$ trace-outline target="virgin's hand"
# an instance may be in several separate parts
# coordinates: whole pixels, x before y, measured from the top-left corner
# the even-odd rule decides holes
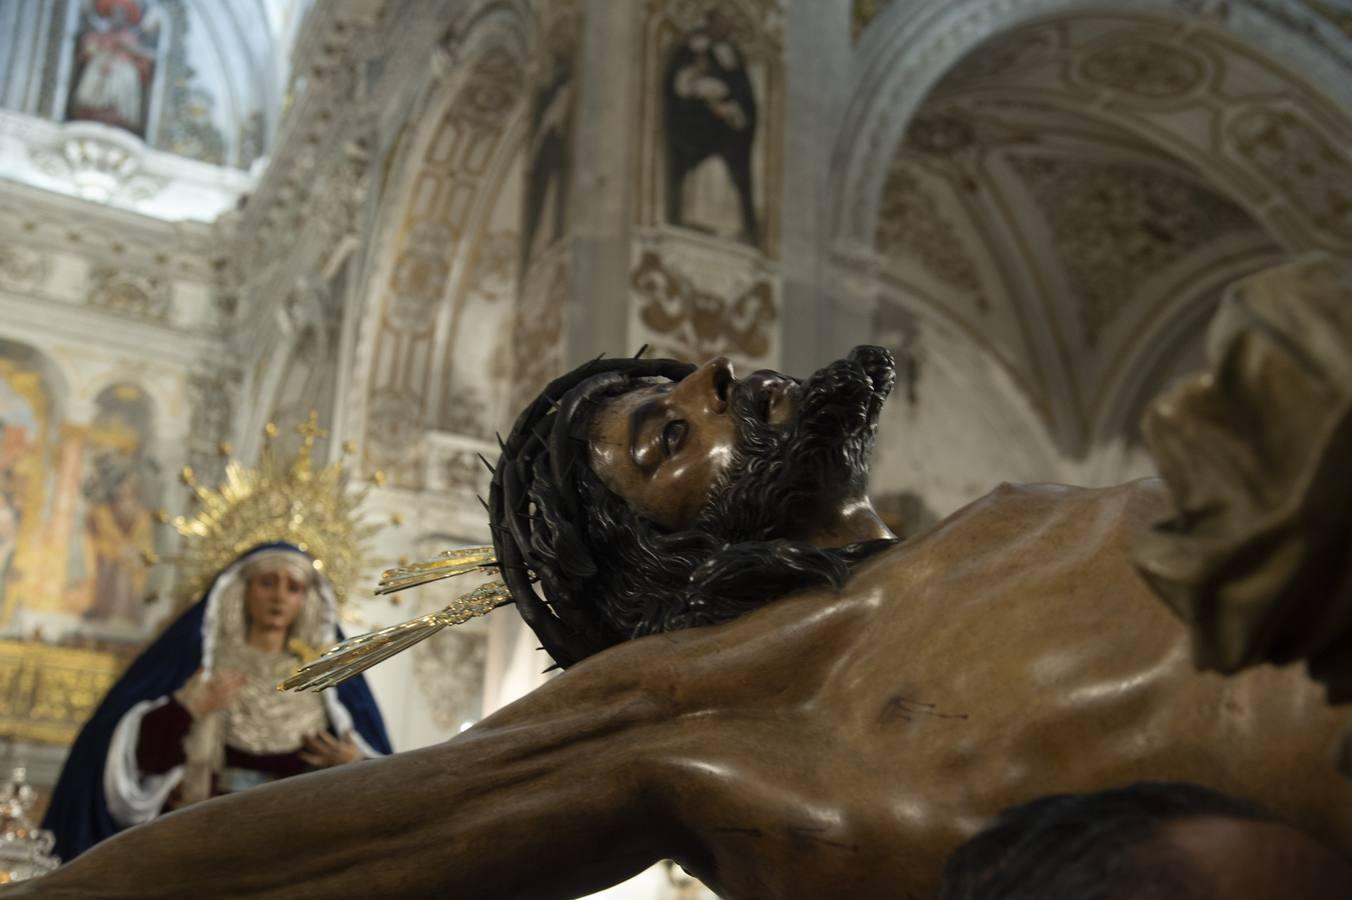
[[[220,709],[228,707],[234,702],[245,682],[244,673],[233,670],[227,670],[208,674],[200,667],[184,686],[174,693],[175,699],[191,713],[195,719]]]
[[[318,767],[332,767],[356,761],[363,757],[350,732],[339,738],[325,732],[304,737],[300,754],[301,759],[311,765]]]

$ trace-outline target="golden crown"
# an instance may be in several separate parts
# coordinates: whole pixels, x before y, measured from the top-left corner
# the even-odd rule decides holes
[[[290,543],[313,558],[315,568],[328,578],[341,605],[360,576],[365,547],[379,527],[361,523],[359,509],[368,489],[352,490],[342,458],[322,468],[315,468],[312,458],[315,441],[327,434],[318,427],[317,413],[311,412],[307,422],[296,429],[303,439],[293,459],[285,460],[272,443],[279,430],[271,422],[264,428],[264,444],[257,466],[250,469],[232,457],[226,464],[224,482],[214,489],[200,484],[189,466],[182,471],[182,479],[195,493],[198,503],[195,515],[175,517],[173,525],[185,541],[177,560],[180,584],[185,595],[196,599],[221,570],[254,546],[276,542]],[[221,448],[228,457],[228,445]]]

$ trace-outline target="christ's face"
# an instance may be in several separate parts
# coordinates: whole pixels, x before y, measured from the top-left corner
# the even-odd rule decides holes
[[[610,400],[593,418],[590,464],[602,482],[644,517],[668,530],[681,530],[692,525],[707,502],[714,485],[724,478],[733,462],[737,445],[737,428],[729,406],[734,390],[756,390],[765,392],[767,420],[784,425],[792,419],[797,383],[774,372],[757,372],[744,381],[736,381],[731,364],[722,357],[708,362],[681,381],[645,386]]]
[[[744,540],[776,530],[771,517],[790,534],[795,530],[791,510],[768,508],[764,501],[771,497],[809,515],[813,505],[832,503],[863,491],[876,418],[894,378],[891,355],[877,348],[860,348],[802,383],[772,371],[759,371],[738,381],[726,359],[714,359],[678,382],[647,385],[608,400],[592,417],[590,465],[603,484],[643,517],[669,532],[700,526],[728,540]],[[758,509],[733,509],[745,500]]]

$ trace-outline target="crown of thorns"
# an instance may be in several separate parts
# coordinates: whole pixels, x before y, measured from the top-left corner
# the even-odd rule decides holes
[[[597,609],[579,593],[597,571],[597,563],[585,541],[585,516],[576,493],[568,488],[576,465],[587,465],[589,416],[577,416],[578,408],[637,379],[662,378],[677,382],[694,371],[694,365],[667,359],[597,360],[553,381],[519,416],[505,442],[500,439],[501,455],[493,474],[487,506],[499,570],[521,615],[556,662],[564,668],[608,646]],[[547,555],[540,551],[545,545],[553,549]],[[543,597],[535,590],[536,581],[543,590]]]

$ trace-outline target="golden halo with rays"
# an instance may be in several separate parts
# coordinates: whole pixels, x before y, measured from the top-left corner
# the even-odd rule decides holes
[[[308,421],[296,429],[303,439],[294,459],[282,459],[272,444],[278,428],[270,422],[264,429],[264,444],[257,466],[249,469],[233,458],[226,463],[224,482],[214,489],[198,483],[190,467],[183,470],[181,479],[194,491],[199,505],[194,515],[177,517],[172,523],[184,540],[178,557],[180,591],[188,598],[197,599],[217,574],[246,551],[261,544],[285,541],[312,556],[315,567],[331,582],[341,606],[360,575],[366,545],[380,527],[361,523],[359,509],[368,489],[351,490],[347,471],[341,459],[316,470],[312,458],[315,441],[327,434],[319,429],[316,412],[311,411]]]

